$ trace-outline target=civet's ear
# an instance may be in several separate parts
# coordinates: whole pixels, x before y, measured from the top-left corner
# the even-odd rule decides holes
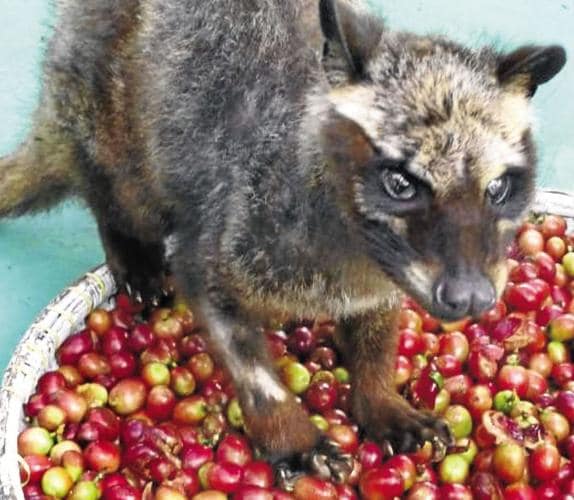
[[[500,57],[497,69],[497,76],[499,81],[502,85],[518,91],[525,92],[527,96],[531,97],[535,93],[538,86],[545,83],[551,79],[562,69],[566,62],[566,53],[563,47],[555,45],[551,46],[524,46],[506,55]]]
[[[344,0],[320,0],[319,5],[321,27],[326,40],[324,50],[324,66],[330,81],[334,82],[342,80],[360,80],[367,78],[365,70],[368,62],[373,55],[380,41],[383,30],[383,25],[381,20],[362,9],[354,6]]]

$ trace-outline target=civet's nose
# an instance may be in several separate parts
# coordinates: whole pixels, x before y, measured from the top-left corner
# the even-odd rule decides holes
[[[483,312],[493,307],[496,300],[496,292],[489,279],[480,272],[471,272],[453,273],[446,272],[439,278],[435,284],[433,296],[433,314],[445,320],[455,320],[467,316],[477,317]]]

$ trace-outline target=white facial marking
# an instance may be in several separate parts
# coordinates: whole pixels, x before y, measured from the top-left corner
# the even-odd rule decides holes
[[[526,168],[527,161],[524,153],[511,146],[505,141],[499,138],[495,138],[492,142],[490,147],[485,150],[485,154],[483,159],[484,163],[484,172],[480,177],[480,190],[484,192],[491,181],[499,177],[505,173],[508,167],[521,168]]]
[[[351,87],[345,87],[333,90],[329,95],[329,100],[331,104],[339,114],[357,123],[370,138],[375,141],[379,134],[379,129],[382,118],[380,111],[373,105],[375,98],[375,92],[371,89],[367,87],[355,85]]]
[[[517,141],[525,130],[533,124],[533,112],[528,100],[524,95],[505,93],[497,108],[499,114],[505,122],[513,124],[509,130],[515,134],[511,139]]]
[[[432,173],[423,166],[415,161],[410,161],[406,166],[407,172],[421,180],[425,181],[432,186],[434,182],[433,178]]]
[[[411,262],[405,271],[405,276],[412,289],[422,296],[426,296],[430,295],[433,282],[430,276],[430,269],[421,262]]]
[[[408,226],[406,220],[402,218],[398,217],[389,217],[388,223],[392,230],[396,233],[402,236],[406,235],[408,230]]]

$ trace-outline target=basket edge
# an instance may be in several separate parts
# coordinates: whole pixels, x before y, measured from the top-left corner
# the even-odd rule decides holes
[[[574,219],[574,192],[565,191],[556,189],[538,189],[535,195],[535,199],[530,209],[531,211],[543,213],[548,212],[570,219]]]
[[[5,371],[0,388],[0,498],[24,499],[22,490],[14,487],[20,483],[17,455],[17,442],[15,438],[21,423],[20,405],[24,403],[25,398],[13,398],[14,394],[29,394],[23,386],[33,389],[38,377],[34,361],[36,355],[47,357],[54,352],[30,351],[34,339],[39,335],[49,335],[48,332],[59,331],[60,337],[69,335],[81,322],[90,311],[111,297],[115,291],[115,282],[107,265],[103,264],[86,273],[67,287],[43,308],[32,324],[24,333]],[[61,304],[67,302],[69,306],[71,302],[78,308],[75,312],[77,320],[72,322],[63,311]],[[51,351],[57,348],[57,341],[53,339]],[[60,322],[58,329],[53,327]]]

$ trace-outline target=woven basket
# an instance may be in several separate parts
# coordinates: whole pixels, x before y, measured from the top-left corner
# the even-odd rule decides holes
[[[84,319],[93,308],[103,305],[111,305],[110,298],[115,292],[115,283],[107,266],[102,266],[88,273],[80,280],[64,291],[45,308],[26,332],[18,345],[5,373],[0,391],[0,499],[24,499],[20,485],[17,446],[17,436],[24,424],[23,404],[34,391],[37,380],[41,374],[56,367],[55,351],[65,338],[83,327]],[[567,217],[571,230],[574,226],[574,194],[556,191],[538,191],[533,208],[533,212],[548,212]]]
[[[17,448],[17,436],[24,424],[23,404],[34,391],[37,380],[43,373],[56,367],[55,351],[65,338],[83,327],[85,317],[95,307],[109,303],[110,298],[115,292],[115,283],[107,266],[101,266],[86,275],[55,298],[41,313],[25,333],[10,361],[0,389],[0,499],[24,499],[20,484]]]

